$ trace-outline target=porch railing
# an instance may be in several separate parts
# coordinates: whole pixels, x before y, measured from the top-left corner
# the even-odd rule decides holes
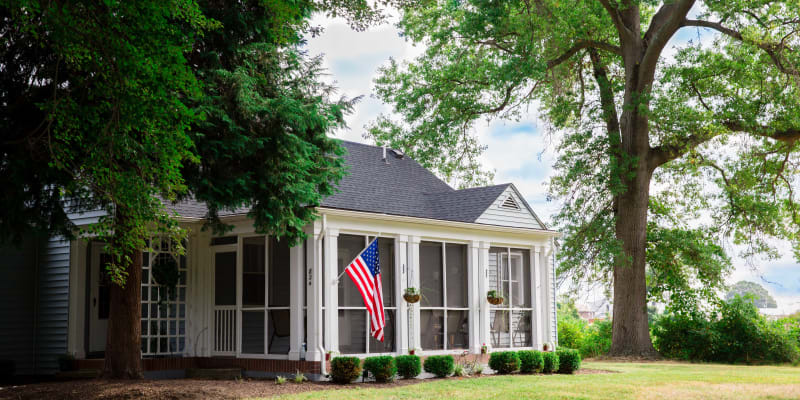
[[[230,306],[215,306],[214,315],[214,353],[219,355],[228,354],[235,354],[236,350],[236,305]]]

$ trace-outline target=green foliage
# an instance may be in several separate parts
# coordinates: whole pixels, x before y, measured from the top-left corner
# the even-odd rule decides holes
[[[547,374],[555,372],[559,370],[559,358],[557,352],[542,352],[543,359],[543,363],[542,372]]]
[[[369,373],[374,377],[377,382],[388,382],[393,381],[398,372],[394,357],[386,355],[388,356],[380,356],[368,357],[364,359],[363,366],[364,371]]]
[[[439,378],[450,376],[454,371],[454,358],[450,355],[437,355],[427,357],[424,362],[424,369],[425,371],[434,375]]]
[[[520,372],[525,373],[530,373],[541,372],[544,366],[544,362],[542,352],[534,350],[522,350],[518,352],[518,356],[520,360]]]
[[[580,348],[585,340],[585,332],[588,328],[587,322],[579,318],[576,318],[568,314],[558,314],[558,342],[559,346],[564,346],[570,348]]]
[[[492,369],[499,374],[508,374],[517,371],[520,367],[520,358],[516,351],[503,351],[501,352],[492,352],[490,355],[488,365]]]
[[[348,384],[359,377],[362,371],[361,364],[361,360],[357,357],[334,357],[331,361],[331,368],[330,375],[333,382],[341,384]]]
[[[415,355],[402,355],[395,357],[396,367],[397,365],[398,374],[405,379],[412,379],[416,377],[421,373],[422,367],[421,361],[419,356]]]
[[[709,314],[696,310],[688,314],[670,313],[659,318],[653,327],[654,343],[657,349],[665,357],[697,361],[710,361],[734,363],[756,363],[761,362],[776,363],[793,362],[800,359],[799,345],[796,325],[788,324],[784,321],[768,321],[751,302],[736,296],[732,301],[720,302]]]
[[[579,348],[581,356],[585,358],[602,356],[608,354],[611,345],[612,331],[612,323],[609,319],[602,321],[597,321],[592,324],[588,325],[584,334],[583,340]]]
[[[757,308],[777,308],[777,303],[775,300],[763,286],[757,283],[745,281],[740,281],[731,286],[731,287],[725,296],[725,300],[731,301],[737,296],[744,298],[749,295],[751,301],[753,301]]]
[[[558,359],[559,366],[557,371],[562,374],[571,374],[580,369],[581,363],[581,357],[579,351],[574,349],[564,348],[559,348],[556,352]]]

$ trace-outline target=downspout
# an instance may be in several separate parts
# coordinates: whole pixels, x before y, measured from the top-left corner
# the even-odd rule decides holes
[[[553,244],[552,247],[552,269],[551,273],[552,277],[552,282],[551,282],[553,289],[552,299],[553,309],[552,316],[553,314],[553,323],[555,328],[554,345],[554,351],[558,344],[558,327],[557,314],[556,291],[556,253],[557,245],[555,237],[551,238]]]
[[[40,238],[36,235],[34,238],[34,285],[33,298],[34,302],[33,329],[33,347],[32,362],[34,376],[38,374],[39,369],[37,364],[38,360],[38,351],[37,347],[38,343],[38,325],[39,305],[39,301],[38,297],[40,280],[39,273],[40,254]],[[41,246],[44,246],[47,242],[46,240]]]

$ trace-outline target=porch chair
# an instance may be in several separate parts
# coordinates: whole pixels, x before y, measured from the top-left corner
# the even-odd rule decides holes
[[[272,333],[269,342],[268,352],[273,353],[272,349],[275,343],[275,338],[289,338],[290,334],[290,310],[272,310],[269,312],[270,316],[270,325],[272,328]],[[287,354],[289,347],[287,342]]]

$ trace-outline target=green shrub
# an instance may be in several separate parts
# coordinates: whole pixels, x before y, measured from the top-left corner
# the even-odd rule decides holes
[[[792,325],[777,321],[770,322],[761,314],[752,302],[737,296],[732,301],[720,302],[712,312],[704,313],[698,310],[690,310],[682,314],[671,313],[663,316],[656,321],[653,326],[654,346],[664,357],[688,360],[736,363],[787,363],[799,360],[798,341]]]
[[[395,358],[396,365],[399,375],[405,379],[412,379],[416,377],[421,373],[422,367],[420,358],[416,355],[400,355]]]
[[[377,356],[364,358],[363,369],[371,374],[377,382],[389,382],[393,380],[397,374],[397,368],[395,362],[394,357],[386,355],[387,356]]]
[[[330,375],[333,382],[343,384],[347,384],[358,378],[362,372],[360,359],[357,357],[334,357],[331,361],[331,371]]]
[[[558,330],[557,335],[559,345],[571,348],[580,348],[584,342],[587,331],[587,322],[579,318],[576,318],[570,315],[566,315],[558,314]]]
[[[424,369],[425,371],[434,375],[439,378],[451,375],[454,371],[454,358],[450,355],[441,355],[437,356],[430,356],[425,359],[424,364]]]
[[[607,354],[610,349],[612,333],[612,324],[610,320],[604,320],[595,322],[586,326],[586,330],[579,348],[582,358],[598,357]],[[561,342],[559,344],[569,347]]]
[[[490,355],[488,364],[490,368],[499,374],[509,374],[519,369],[520,364],[520,360],[517,352],[511,351],[504,351],[500,352],[492,352]]]
[[[543,364],[542,373],[553,373],[559,370],[559,361],[558,354],[554,352],[542,352],[543,360]]]
[[[578,351],[574,349],[563,348],[559,348],[556,353],[558,357],[558,372],[564,374],[571,374],[580,369],[581,361],[581,357]]]
[[[541,372],[543,367],[543,359],[541,351],[531,350],[523,350],[518,352],[518,354],[520,361],[520,371],[523,373],[528,373]]]

